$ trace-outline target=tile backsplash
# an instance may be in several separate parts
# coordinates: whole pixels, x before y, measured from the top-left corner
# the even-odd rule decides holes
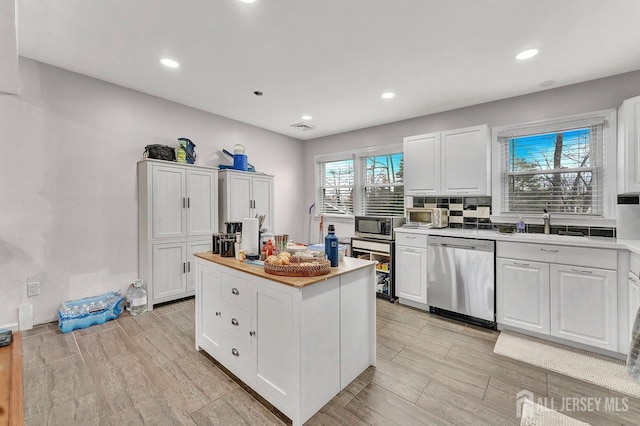
[[[449,209],[449,228],[493,230],[499,226],[504,224],[492,223],[490,219],[492,197],[480,196],[482,197],[413,197],[413,207],[436,207]],[[563,232],[579,232],[586,236],[593,236],[615,238],[616,234],[616,228],[602,227],[574,226],[551,225],[551,234],[557,234]],[[544,233],[544,228],[542,225],[526,224],[526,233]]]

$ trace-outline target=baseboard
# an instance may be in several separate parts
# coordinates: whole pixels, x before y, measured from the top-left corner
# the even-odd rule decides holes
[[[10,323],[2,325],[0,325],[0,329],[9,329],[13,331],[13,332],[17,332],[19,328],[19,326],[17,322],[15,323]]]

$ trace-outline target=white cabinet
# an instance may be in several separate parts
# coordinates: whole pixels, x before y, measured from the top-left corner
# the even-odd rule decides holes
[[[597,348],[618,352],[618,307],[617,250],[555,245],[508,242],[498,242],[496,247],[497,261],[496,281],[498,310],[497,315],[499,326],[529,331]]]
[[[507,325],[548,335],[550,331],[549,264],[545,263],[496,258],[497,302],[497,322],[502,325]]]
[[[222,329],[222,280],[220,270],[213,268],[198,268],[197,287],[196,293],[200,296],[196,301],[198,305],[196,318],[198,345],[211,354],[216,354],[221,351]],[[203,299],[207,301],[206,307],[202,304]]]
[[[195,294],[195,278],[192,266],[192,254],[211,250],[211,234],[217,231],[217,195],[218,186],[217,169],[148,159],[138,162],[138,182],[139,276],[147,287],[149,298],[149,310],[156,304]]]
[[[404,148],[403,152],[404,164],[404,186],[405,194],[418,196],[435,195],[439,192],[440,184],[440,133],[433,133],[404,138]]]
[[[414,196],[437,195],[490,195],[491,187],[490,183],[491,173],[491,148],[488,125],[480,125],[465,128],[408,137],[404,137],[404,176],[405,194]]]
[[[196,350],[203,349],[259,394],[292,419],[294,426],[300,426],[371,365],[375,365],[375,323],[374,264],[347,257],[340,266],[354,268],[349,271],[302,287],[288,285],[247,272],[236,261],[211,254],[196,258]]]
[[[224,227],[224,222],[240,222],[244,218],[252,218],[258,215],[267,215],[263,227],[274,228],[274,183],[273,176],[263,175],[250,172],[224,170],[219,173],[220,211],[220,229]]]
[[[402,303],[404,299],[427,305],[427,249],[396,245],[396,293]]]
[[[445,195],[473,194],[482,195],[490,195],[491,160],[489,130],[487,125],[482,125],[461,129],[445,131],[441,133],[441,164],[440,168],[441,184],[440,194]]]
[[[18,94],[18,59],[17,44],[16,15],[15,6],[17,2],[13,0],[0,0],[0,95],[5,94]]]
[[[640,192],[640,96],[625,100],[619,109],[618,115],[618,193],[636,193]]]
[[[615,271],[603,270],[592,268],[551,264],[551,335],[584,344],[614,351],[618,350],[617,339],[617,275]]]
[[[283,325],[293,323],[293,299],[292,295],[258,285],[256,293],[256,379],[280,399],[293,405],[292,393],[296,376],[290,367],[294,364],[294,338],[292,329]]]
[[[217,185],[215,172],[208,170],[203,171],[186,169],[182,166],[154,164],[150,166],[152,170],[151,188],[152,194],[151,201],[152,219],[153,239],[192,236],[207,236],[212,234],[216,228],[215,218],[216,194]]]

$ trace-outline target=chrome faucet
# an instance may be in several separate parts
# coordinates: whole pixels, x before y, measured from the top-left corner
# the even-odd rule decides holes
[[[543,209],[544,213],[542,216],[542,218],[544,222],[544,234],[550,234],[550,220],[551,216],[547,209],[545,209],[547,208]]]

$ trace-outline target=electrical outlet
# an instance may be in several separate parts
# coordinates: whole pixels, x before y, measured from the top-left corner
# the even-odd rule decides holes
[[[38,295],[41,293],[41,289],[40,282],[34,282],[30,283],[27,283],[27,296],[29,297]]]

